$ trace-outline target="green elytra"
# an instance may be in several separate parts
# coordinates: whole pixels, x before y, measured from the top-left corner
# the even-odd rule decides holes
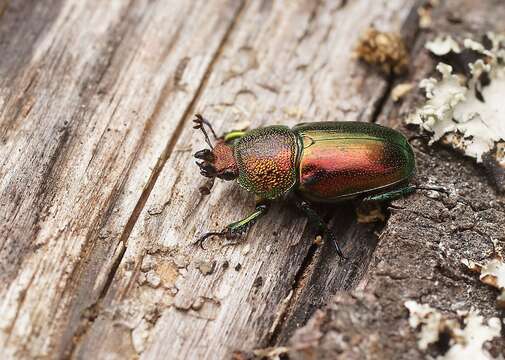
[[[324,221],[311,207],[311,203],[317,202],[332,203],[354,199],[365,201],[389,201],[415,191],[416,187],[408,184],[415,174],[415,158],[411,147],[406,138],[395,130],[374,124],[358,122],[317,122],[300,124],[292,128],[277,125],[245,131],[233,131],[226,134],[219,140],[212,152],[202,150],[194,156],[205,161],[199,164],[203,176],[224,178],[228,180],[236,179],[243,188],[257,196],[257,202],[255,210],[245,218],[230,224],[220,232],[207,233],[199,239],[200,245],[208,236],[217,235],[229,237],[243,233],[259,218],[267,212],[271,201],[282,198],[293,201],[299,209],[303,211],[311,223],[333,241],[339,255],[343,256],[333,234]],[[203,124],[210,125],[202,118],[197,118],[195,128],[203,129]],[[219,161],[227,157],[227,167],[219,166]],[[211,142],[206,135],[207,143]]]

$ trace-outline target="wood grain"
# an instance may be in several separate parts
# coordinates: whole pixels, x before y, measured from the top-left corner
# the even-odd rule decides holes
[[[322,210],[351,260],[340,262],[329,244],[315,245],[313,230],[306,226],[306,220],[289,204],[277,203],[236,246],[212,239],[206,251],[191,245],[200,233],[221,228],[251,211],[254,199],[233,183],[217,182],[210,196],[202,197],[197,189],[204,183],[191,155],[205,146],[202,136],[190,127],[194,112],[204,113],[219,133],[237,128],[311,121],[342,120],[377,121],[398,127],[399,113],[413,104],[412,100],[399,107],[388,100],[394,80],[355,60],[351,53],[362,31],[372,25],[381,30],[401,32],[418,53],[421,46],[416,17],[418,0],[344,1],[201,0],[189,1],[133,0],[103,2],[98,0],[0,1],[0,324],[0,346],[6,358],[215,359],[230,358],[235,351],[247,351],[282,344],[338,291],[366,288],[371,272],[369,266],[381,226],[358,224],[352,204]],[[417,59],[408,81],[427,74],[427,57]]]
[[[196,176],[196,169],[192,164],[191,153],[204,147],[203,139],[190,128],[189,117],[187,127],[183,129],[128,240],[127,249],[98,313],[76,342],[74,357],[85,358],[101,353],[116,357],[128,348],[131,356],[140,353],[142,358],[160,358],[168,355],[172,358],[221,358],[230,356],[233,351],[267,346],[283,324],[286,309],[294,306],[292,301],[298,297],[290,295],[299,285],[305,268],[311,261],[313,232],[305,229],[305,220],[287,205],[277,205],[253,228],[240,245],[223,247],[220,241],[211,242],[206,252],[191,245],[196,236],[207,230],[218,229],[244,215],[251,209],[253,200],[235,185],[218,183],[210,196],[202,198],[197,190],[204,180]],[[397,31],[411,10],[402,2],[389,2],[385,12],[383,3],[372,6],[364,1],[348,4],[305,2],[251,2],[245,6],[193,109],[208,116],[219,133],[239,126],[247,119],[252,127],[276,123],[294,124],[303,121],[339,119],[371,120],[377,104],[387,88],[387,81],[351,59],[352,49],[361,31],[373,23]],[[319,281],[353,287],[356,281],[334,279],[338,272],[330,271]],[[351,273],[360,261],[366,269],[366,251],[360,259],[341,265],[340,272]],[[325,249],[330,262],[338,267],[337,255]],[[354,244],[350,240],[346,248],[351,253]],[[161,279],[161,284],[151,280],[157,276]],[[210,266],[212,273],[204,274]]]
[[[0,122],[0,216],[1,296],[0,345],[5,356],[23,358],[41,357],[58,358],[71,350],[73,337],[78,329],[83,310],[94,304],[103,292],[114,264],[123,252],[126,240],[170,147],[170,140],[177,137],[179,123],[186,115],[228,33],[241,6],[237,1],[162,2],[144,1],[99,2],[95,1],[33,2],[11,1],[1,17],[2,31]]]

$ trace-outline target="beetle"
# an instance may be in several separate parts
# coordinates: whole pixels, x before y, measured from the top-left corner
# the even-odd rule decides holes
[[[209,121],[196,113],[193,127],[202,131],[210,148],[198,151],[194,155],[202,175],[210,179],[209,186],[201,189],[203,194],[208,194],[216,178],[227,180],[237,180],[241,187],[257,196],[255,210],[245,218],[230,224],[218,232],[209,232],[200,237],[196,243],[203,247],[204,240],[213,235],[231,238],[246,232],[251,225],[267,212],[272,200],[287,199],[293,201],[315,227],[328,239],[332,241],[339,256],[344,256],[333,232],[313,208],[313,203],[334,203],[348,200],[371,201],[389,201],[411,193],[419,188],[411,184],[416,168],[414,152],[408,140],[398,131],[372,123],[356,122],[325,122],[301,123],[291,128],[281,125],[268,126],[247,131],[232,131],[221,137],[217,137]],[[212,132],[215,142],[211,142],[205,126]]]

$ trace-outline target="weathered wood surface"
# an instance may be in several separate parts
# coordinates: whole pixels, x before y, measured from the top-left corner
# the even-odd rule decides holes
[[[236,350],[249,350],[285,343],[296,328],[300,326],[337,291],[365,287],[367,268],[377,241],[376,226],[357,224],[352,206],[344,205],[331,210],[331,222],[351,259],[340,263],[329,245],[313,246],[314,233],[299,214],[286,205],[277,205],[250,232],[239,245],[223,247],[220,241],[209,242],[206,252],[191,245],[197,235],[209,229],[218,229],[249,212],[254,200],[232,183],[217,183],[209,197],[201,197],[197,189],[203,182],[190,155],[204,146],[203,139],[190,128],[193,112],[204,112],[220,133],[248,122],[251,128],[266,124],[337,119],[375,121],[389,95],[391,82],[370,68],[353,60],[351,52],[360,33],[373,23],[382,30],[400,30],[413,39],[418,33],[411,16],[417,11],[417,1],[223,1],[96,1],[58,0],[44,2],[12,0],[0,3],[0,270],[0,346],[7,358],[227,358]],[[419,195],[416,199],[429,206],[426,199]],[[392,217],[393,225],[405,220]]]
[[[99,352],[115,352],[118,339],[125,339],[121,347],[131,346],[128,335],[132,330],[134,350],[141,351],[144,358],[159,358],[169,354],[174,358],[224,358],[236,349],[251,349],[269,345],[280,330],[284,320],[283,303],[293,309],[299,291],[301,274],[311,259],[311,230],[304,236],[305,221],[287,206],[277,206],[251,230],[240,246],[221,248],[219,243],[209,244],[209,250],[203,252],[191,245],[197,235],[206,230],[223,227],[226,223],[243,216],[251,209],[252,199],[234,185],[220,183],[209,197],[202,198],[196,189],[201,179],[195,181],[195,169],[191,167],[191,151],[178,153],[168,159],[128,241],[128,248],[107,294],[101,304],[103,309],[80,338],[74,353],[78,357],[85,358],[96,353],[99,339],[111,339],[101,343]],[[252,2],[246,5],[195,107],[208,116],[219,131],[235,127],[234,121],[250,120],[252,127],[280,122],[292,125],[297,122],[316,119],[326,120],[336,117],[371,119],[376,104],[388,86],[380,76],[369,74],[366,69],[351,60],[352,48],[362,30],[373,21],[399,27],[409,11],[402,2],[390,3],[389,10],[360,1],[341,8],[338,3],[319,4],[312,1],[308,2],[265,3]],[[162,279],[163,285],[155,289],[139,284],[140,266],[147,256],[155,259],[155,271]],[[193,151],[202,147],[202,140],[188,125],[179,135],[176,148],[191,145]],[[214,273],[205,276],[198,268],[200,262],[216,263]],[[357,257],[346,265],[347,271],[366,266],[366,260]],[[334,267],[339,264],[335,254],[328,247],[325,251]],[[345,250],[354,254],[352,248],[360,243],[346,243]],[[183,258],[182,274],[176,269]],[[332,282],[332,278],[323,278],[320,283]],[[335,272],[326,272],[324,276],[335,276]],[[176,294],[166,289],[175,286]],[[230,268],[222,268],[226,261]],[[356,24],[357,17],[364,21]]]
[[[497,193],[493,178],[472,161],[440,146],[430,147],[423,141],[415,141],[414,146],[417,160],[418,180],[422,183],[434,182],[451,190],[451,195],[430,197],[425,193],[417,193],[407,198],[393,202],[390,217],[382,233],[366,276],[367,282],[361,290],[350,293],[339,292],[322,311],[318,311],[304,328],[300,329],[287,343],[292,349],[289,353],[291,359],[420,359],[442,356],[449,350],[448,339],[442,339],[429,347],[427,352],[420,351],[416,340],[419,333],[410,327],[405,302],[411,300],[430,305],[449,318],[454,318],[457,311],[476,310],[486,318],[495,317],[503,319],[503,311],[496,308],[497,291],[484,284],[460,262],[463,258],[484,262],[495,254],[505,256],[505,203],[503,193]],[[433,9],[431,27],[418,33],[413,48],[409,76],[397,82],[409,82],[417,86],[421,79],[432,76],[436,62],[424,47],[426,41],[441,33],[452,34],[459,39],[466,37],[478,38],[487,31],[504,32],[505,5],[497,0],[479,4],[469,0],[449,0]],[[402,99],[400,105],[388,98],[376,122],[399,128],[408,135],[418,134],[414,129],[406,129],[403,120],[423,99],[422,91],[414,90]],[[505,356],[505,337],[501,336],[486,346],[492,356],[498,358]]]
[[[123,253],[129,234],[167,156],[172,150],[183,120],[192,110],[192,105],[243,4],[233,1],[166,2],[138,1],[79,1],[12,1],[0,17],[2,53],[0,60],[0,86],[2,94],[0,111],[1,161],[0,179],[1,217],[1,346],[7,357],[61,357],[70,351],[86,309],[97,301],[106,290],[109,279]]]

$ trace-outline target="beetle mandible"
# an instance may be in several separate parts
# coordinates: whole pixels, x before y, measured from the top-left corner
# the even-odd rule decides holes
[[[194,128],[202,131],[210,148],[198,151],[194,155],[202,175],[211,179],[209,191],[214,179],[235,180],[246,190],[255,194],[257,200],[255,210],[245,218],[227,225],[222,231],[206,233],[196,241],[201,245],[206,238],[215,235],[230,238],[243,233],[260,217],[268,211],[271,201],[279,199],[291,199],[325,237],[333,242],[339,256],[344,257],[336,238],[325,222],[312,207],[312,203],[331,203],[355,199],[363,201],[389,201],[413,192],[417,187],[410,184],[415,172],[415,157],[408,140],[400,133],[392,129],[371,123],[357,122],[324,122],[302,123],[290,128],[286,126],[277,125],[259,128],[248,131],[232,131],[218,138],[209,122],[197,113]],[[216,143],[212,143],[204,127],[209,127]]]

